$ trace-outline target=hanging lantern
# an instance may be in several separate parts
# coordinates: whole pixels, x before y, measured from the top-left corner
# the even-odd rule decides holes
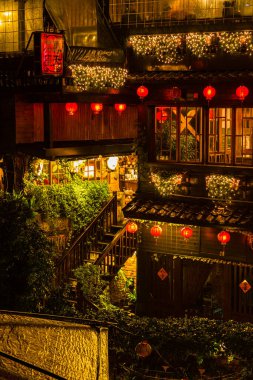
[[[78,104],[76,103],[66,103],[65,106],[65,108],[69,115],[73,116],[77,110],[78,108]]]
[[[126,110],[126,104],[117,103],[115,104],[114,105],[115,110],[119,113],[120,116],[122,112]]]
[[[147,88],[146,87],[142,85],[143,86],[138,87],[137,90],[137,94],[140,98],[142,100],[147,96],[149,92]]]
[[[218,239],[221,244],[225,246],[230,240],[230,236],[229,232],[225,231],[221,231],[217,236]]]
[[[148,341],[145,340],[137,344],[136,348],[135,346],[135,351],[138,357],[145,358],[151,355],[152,351],[152,348],[148,342]]]
[[[92,110],[94,114],[99,114],[103,109],[103,104],[101,103],[91,103],[91,110]]]
[[[128,222],[126,226],[127,233],[128,232],[132,234],[135,234],[133,233],[137,232],[138,228],[138,225],[134,222]]]
[[[193,232],[192,228],[188,227],[183,227],[180,231],[181,236],[185,239],[188,239],[192,237]]]
[[[155,225],[151,228],[150,232],[153,237],[156,238],[160,237],[162,233],[162,229],[159,225]]]
[[[216,94],[216,89],[214,87],[210,86],[206,86],[203,91],[203,93],[207,101],[208,99],[208,101],[211,100]]]
[[[238,88],[237,86],[236,93],[237,97],[242,101],[244,101],[245,97],[249,94],[249,91],[247,87],[245,86],[239,86]]]
[[[168,116],[168,113],[162,108],[160,108],[158,112],[157,110],[156,116],[156,120],[161,123],[162,123],[167,120]]]

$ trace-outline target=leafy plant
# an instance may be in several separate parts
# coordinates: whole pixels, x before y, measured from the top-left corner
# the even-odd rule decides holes
[[[239,184],[240,180],[230,175],[219,175],[213,174],[211,175],[206,177],[206,189],[209,197],[215,200],[215,199],[219,200],[223,200],[229,203],[231,202],[233,198],[237,195],[239,188]]]
[[[176,193],[181,190],[180,189],[180,185],[183,177],[182,174],[168,172],[166,171],[159,171],[156,172],[152,171],[150,177],[151,177],[151,181],[161,196],[165,197]]]

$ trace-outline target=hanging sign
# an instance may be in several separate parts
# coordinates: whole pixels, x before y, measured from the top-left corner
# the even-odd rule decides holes
[[[41,75],[48,75],[59,76],[63,75],[64,53],[64,39],[63,34],[38,32],[34,32],[34,43],[35,65],[35,70],[36,74]]]

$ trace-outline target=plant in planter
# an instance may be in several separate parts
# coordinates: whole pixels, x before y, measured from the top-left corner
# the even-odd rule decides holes
[[[235,198],[238,193],[240,180],[230,175],[221,175],[213,174],[211,175],[206,177],[206,189],[209,197],[213,199],[214,201],[219,200],[224,202],[231,203],[232,199]]]
[[[166,171],[161,171],[159,172],[151,172],[150,178],[155,187],[158,191],[161,196],[164,197],[174,194],[180,191],[180,186],[182,182],[183,175],[181,174],[168,172]]]

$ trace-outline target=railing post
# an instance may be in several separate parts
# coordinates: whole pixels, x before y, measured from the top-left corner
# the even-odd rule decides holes
[[[113,204],[113,224],[116,225],[117,225],[117,191],[114,191],[113,194],[114,199]]]

